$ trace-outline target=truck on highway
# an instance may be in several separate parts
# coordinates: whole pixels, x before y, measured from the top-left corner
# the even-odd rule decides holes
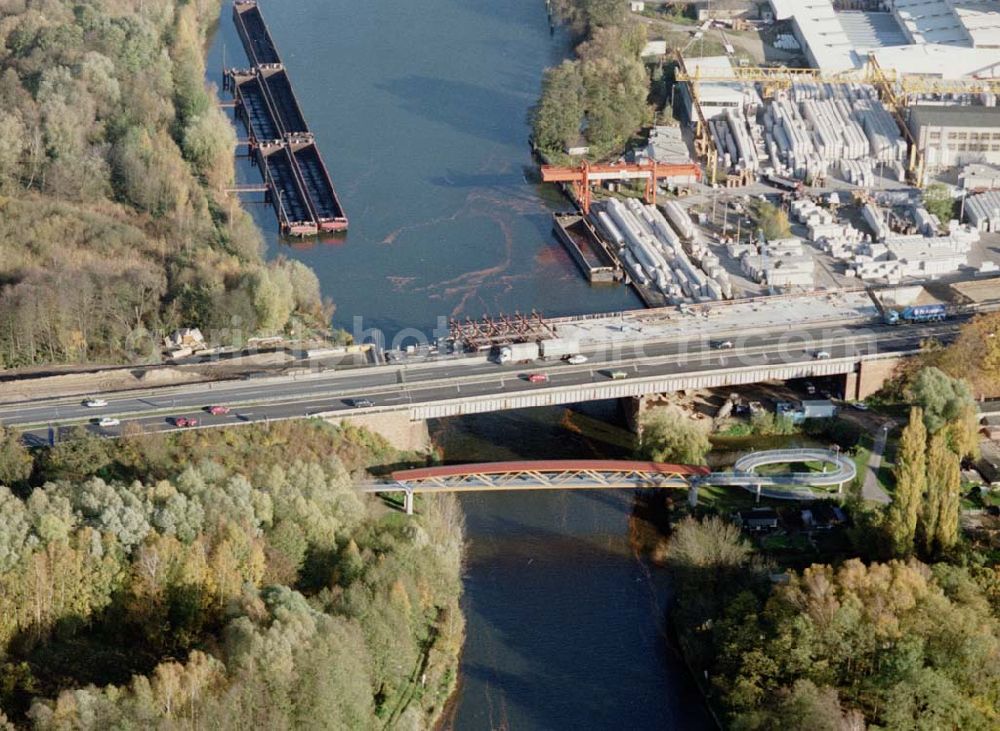
[[[886,309],[884,313],[884,320],[887,324],[896,325],[903,323],[919,323],[939,321],[946,319],[947,313],[945,306],[941,304],[910,306],[900,310]]]
[[[578,354],[580,350],[580,346],[578,341],[574,339],[559,338],[541,340],[539,344],[541,357],[546,360],[565,359]]]
[[[496,351],[495,356],[497,362],[502,365],[520,363],[527,363],[539,359],[550,360],[567,359],[579,353],[579,342],[571,339],[557,338],[551,338],[536,342],[512,343],[500,346]]]
[[[502,365],[518,363],[527,363],[538,359],[539,355],[539,346],[537,342],[528,342],[524,343],[511,343],[506,345],[500,346],[497,351],[496,358],[497,362]]]

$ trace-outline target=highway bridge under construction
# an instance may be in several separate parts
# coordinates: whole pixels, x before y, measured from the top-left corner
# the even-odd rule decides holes
[[[234,22],[251,65],[248,69],[226,69],[224,82],[235,98],[235,113],[245,124],[248,134],[247,144],[249,157],[261,172],[270,202],[274,207],[283,235],[306,236],[347,229],[348,222],[327,169],[297,100],[287,73],[255,0],[236,0],[233,9]]]

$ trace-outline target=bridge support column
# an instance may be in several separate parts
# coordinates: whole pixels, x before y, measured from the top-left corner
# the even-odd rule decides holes
[[[407,515],[413,515],[414,509],[414,493],[412,489],[406,489],[404,493],[404,508]]]
[[[698,492],[699,484],[695,479],[689,482],[688,499],[689,508],[695,508],[698,503]]]
[[[759,504],[761,497],[762,487],[760,483],[757,483],[755,487],[755,504]]]

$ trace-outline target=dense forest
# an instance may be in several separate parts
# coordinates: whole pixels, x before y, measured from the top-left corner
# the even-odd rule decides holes
[[[463,519],[453,499],[422,501],[418,515],[411,518],[353,490],[354,479],[366,466],[407,460],[366,431],[312,420],[170,435],[138,435],[114,442],[84,436],[29,455],[10,432],[0,433],[0,458],[9,486],[0,489],[0,726],[42,729],[89,728],[338,728],[427,727],[454,686],[464,627],[459,607]]]
[[[221,0],[0,0],[0,368],[58,362],[136,360],[157,349],[159,335],[180,326],[198,326],[208,334],[302,331],[328,322],[329,306],[321,300],[316,275],[297,262],[262,262],[263,240],[245,211],[223,190],[233,180],[235,135],[212,90],[205,87],[203,55],[207,29],[218,19]]]
[[[1000,574],[996,547],[963,539],[960,520],[961,463],[978,453],[978,422],[973,395],[1000,395],[1000,360],[996,334],[1000,329],[1000,314],[981,315],[964,326],[956,342],[945,348],[930,343],[922,356],[910,360],[879,397],[909,411],[895,458],[893,500],[886,508],[850,501],[854,524],[848,533],[856,557],[837,565],[814,565],[800,572],[784,571],[742,537],[738,528],[719,517],[680,522],[671,538],[668,561],[677,582],[677,600],[672,615],[685,654],[726,726],[735,729],[804,729],[860,730],[869,726],[887,729],[993,729],[1000,726]]]
[[[640,56],[646,41],[645,27],[628,21],[626,3],[613,0],[555,0],[552,4],[554,15],[584,39],[576,48],[576,57],[546,71],[543,81],[541,95],[531,114],[534,143],[547,155],[556,159],[564,155],[567,147],[575,145],[581,137],[591,149],[587,157],[598,159],[621,152],[625,144],[641,127],[652,120],[651,109],[647,102],[650,91],[650,78]]]
[[[774,571],[740,534],[739,529],[717,517],[698,522],[690,518],[676,529],[667,558],[677,579],[678,601],[674,613],[686,655],[701,677],[703,673],[710,699],[723,711],[726,728],[861,731],[867,726],[904,731],[915,729],[995,729],[1000,721],[1000,583],[995,570],[979,565],[925,564],[914,559],[867,563],[854,558],[838,566],[815,565],[800,572],[785,573],[786,581],[774,581]]]

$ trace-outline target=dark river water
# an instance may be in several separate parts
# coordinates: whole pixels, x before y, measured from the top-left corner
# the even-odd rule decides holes
[[[570,53],[569,39],[549,33],[543,0],[424,0],[418,3],[329,0],[261,0],[262,9],[351,222],[347,237],[300,246],[280,241],[271,209],[249,206],[266,238],[269,256],[286,255],[306,262],[318,273],[324,293],[338,304],[334,323],[346,329],[381,327],[389,340],[406,327],[429,332],[441,318],[536,309],[549,316],[639,307],[639,302],[626,288],[590,288],[551,232],[551,212],[568,207],[558,195],[532,182],[526,115],[538,93],[542,71]],[[628,491],[472,495],[463,498],[469,538],[464,604],[468,620],[459,691],[445,727],[452,729],[697,729],[710,727],[700,699],[680,660],[665,647],[662,621],[669,588],[665,574],[637,556],[629,540],[633,497]],[[538,409],[435,422],[431,432],[449,462],[508,458],[628,456],[631,447],[612,403],[574,409]],[[208,55],[209,77],[221,87],[221,67],[246,64],[226,3]],[[257,170],[239,165],[241,180],[258,183]]]

